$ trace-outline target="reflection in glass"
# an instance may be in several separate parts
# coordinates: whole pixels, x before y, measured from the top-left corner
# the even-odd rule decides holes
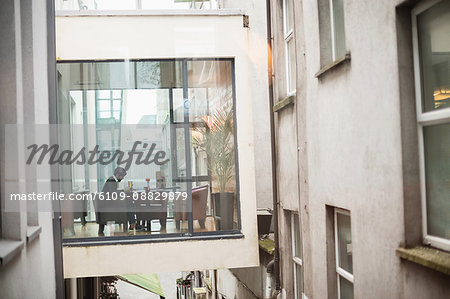
[[[134,0],[56,0],[55,5],[57,10],[75,10],[79,11],[90,10],[131,10],[142,9],[146,10],[151,9],[217,9],[218,7],[217,0],[193,0],[142,0],[138,1]]]
[[[433,6],[419,15],[417,20],[420,60],[421,65],[422,99],[423,112],[450,107],[450,44],[449,40],[450,30],[450,2],[443,1]]]
[[[444,124],[425,127],[423,128],[425,156],[426,198],[427,209],[427,233],[439,237],[450,239],[450,148],[450,124]]]
[[[331,0],[333,9],[332,15],[334,32],[333,31],[334,47],[334,55],[333,60],[341,58],[345,55],[346,50],[345,37],[344,9],[344,5],[343,0]]]
[[[59,75],[59,122],[71,126],[60,126],[60,146],[77,152],[84,146],[88,152],[97,146],[96,160],[103,156],[115,158],[106,163],[64,165],[60,167],[60,190],[65,193],[84,193],[92,196],[93,200],[83,202],[81,207],[67,206],[63,218],[63,238],[165,234],[178,234],[224,230],[230,231],[238,228],[238,220],[235,159],[233,75],[231,59],[209,60],[183,60],[96,62],[71,63],[59,62],[57,68]],[[119,166],[125,167],[127,173],[123,181],[117,183],[117,194],[127,194],[123,202],[104,205],[98,203],[98,192],[103,191],[106,180],[113,180],[114,171]],[[164,163],[137,163],[137,158],[154,157],[158,153],[164,154]],[[119,163],[120,153],[133,153],[134,161],[128,165]],[[112,214],[107,209],[114,208],[119,210]],[[181,194],[186,200],[176,200]],[[184,71],[187,75],[184,81],[182,75]],[[151,197],[152,201],[143,200]]]
[[[351,233],[350,216],[337,212],[338,245],[339,261],[339,266],[350,273],[353,273],[352,256],[352,242]]]
[[[296,72],[295,51],[295,46],[294,39],[292,38],[287,42],[288,52],[288,64],[289,80],[288,84],[289,84],[288,88],[289,92],[295,91],[296,89]]]
[[[295,263],[294,262],[296,274],[296,289],[297,297],[298,299],[302,299],[303,284],[302,281],[302,268],[299,264]]]

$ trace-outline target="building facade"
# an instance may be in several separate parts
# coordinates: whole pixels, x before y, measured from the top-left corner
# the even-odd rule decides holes
[[[2,41],[0,45],[0,88],[1,92],[0,105],[0,188],[1,192],[0,231],[0,298],[63,298],[63,284],[61,253],[58,217],[52,213],[52,203],[48,201],[9,201],[9,194],[47,193],[54,190],[51,184],[51,167],[46,165],[27,167],[22,157],[25,153],[24,143],[37,141],[37,125],[53,123],[49,113],[50,99],[55,97],[55,78],[51,75],[54,64],[53,6],[51,1],[2,1],[0,5],[1,23],[0,36]],[[41,135],[40,142],[48,143],[52,133],[48,130]],[[25,130],[27,126],[34,130]]]
[[[450,9],[447,1],[338,1],[333,0],[303,1],[271,1],[274,102],[279,212],[281,290],[282,298],[445,298],[449,293],[449,188],[448,143],[450,139],[448,128],[449,47],[448,38]]]

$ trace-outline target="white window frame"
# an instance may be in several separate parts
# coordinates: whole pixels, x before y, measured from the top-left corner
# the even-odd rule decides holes
[[[450,121],[450,108],[446,108],[427,112],[423,112],[422,105],[422,91],[421,76],[418,37],[417,18],[418,15],[431,7],[442,1],[440,0],[428,0],[420,3],[413,8],[411,12],[412,22],[413,46],[414,72],[417,121],[419,152],[420,176],[422,219],[423,242],[428,245],[448,251],[450,251],[450,239],[429,235],[427,227],[427,213],[426,190],[425,165],[425,156],[423,132],[424,127],[433,125],[449,123]]]
[[[294,48],[295,50],[294,31],[295,23],[292,28],[288,30],[288,20],[287,1],[292,1],[292,10],[294,9],[294,0],[283,0],[283,31],[285,50],[285,60],[286,82],[286,88],[288,96],[294,95],[296,92],[296,85],[294,82],[294,86],[290,86],[291,76],[291,67],[295,67],[295,60],[291,66],[289,60],[290,56],[289,53],[289,49],[288,45],[290,41],[294,42]],[[292,18],[294,16],[294,11],[292,11]],[[296,80],[293,81],[296,82]]]
[[[302,286],[301,291],[303,295],[303,283],[304,279],[303,272],[303,250],[302,246],[303,242],[301,240],[300,243],[301,256],[299,257],[295,256],[296,250],[296,249],[299,244],[296,244],[295,239],[296,241],[295,230],[294,225],[296,225],[295,216],[298,216],[298,222],[300,233],[301,231],[301,222],[299,214],[295,212],[291,212],[291,232],[292,254],[292,259],[294,263],[293,271],[294,277],[294,299],[301,299],[303,298],[298,298],[297,293],[298,295],[297,284],[297,273],[296,264],[300,266],[302,270],[302,283],[301,281]],[[301,232],[300,235],[300,241],[302,237],[302,236]]]
[[[337,281],[337,287],[338,299],[341,299],[340,290],[340,276],[341,276],[348,281],[352,283],[352,286],[354,283],[354,275],[350,273],[344,269],[339,266],[339,247],[338,230],[337,215],[338,213],[349,216],[350,218],[350,224],[351,224],[351,219],[350,212],[346,210],[335,208],[334,211],[334,224],[335,246],[335,259],[336,263]],[[353,242],[353,235],[352,237],[352,244]],[[351,229],[351,225],[350,225],[350,229]]]

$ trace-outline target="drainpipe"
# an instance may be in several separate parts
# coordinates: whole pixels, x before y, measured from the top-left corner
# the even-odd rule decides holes
[[[277,186],[276,154],[275,143],[275,130],[273,106],[274,105],[273,94],[273,86],[272,63],[272,42],[271,19],[271,5],[270,0],[266,0],[267,34],[268,56],[268,78],[269,100],[270,118],[269,116],[271,140],[271,160],[272,172],[273,208],[274,230],[274,241],[275,245],[274,256],[274,262],[273,269],[274,267],[275,288],[277,294],[281,290],[279,260],[279,241],[278,222],[279,204]]]

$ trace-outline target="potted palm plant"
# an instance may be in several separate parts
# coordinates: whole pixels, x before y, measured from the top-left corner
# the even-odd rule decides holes
[[[233,229],[234,192],[227,192],[227,185],[234,176],[235,159],[235,155],[233,135],[233,110],[229,107],[223,107],[215,111],[211,116],[207,116],[202,119],[205,123],[206,129],[201,131],[197,130],[200,134],[193,135],[194,142],[199,148],[207,153],[208,159],[208,167],[212,176],[212,180],[217,182],[217,192],[212,192],[212,198],[214,202],[216,219],[219,219],[219,229],[224,230]]]

